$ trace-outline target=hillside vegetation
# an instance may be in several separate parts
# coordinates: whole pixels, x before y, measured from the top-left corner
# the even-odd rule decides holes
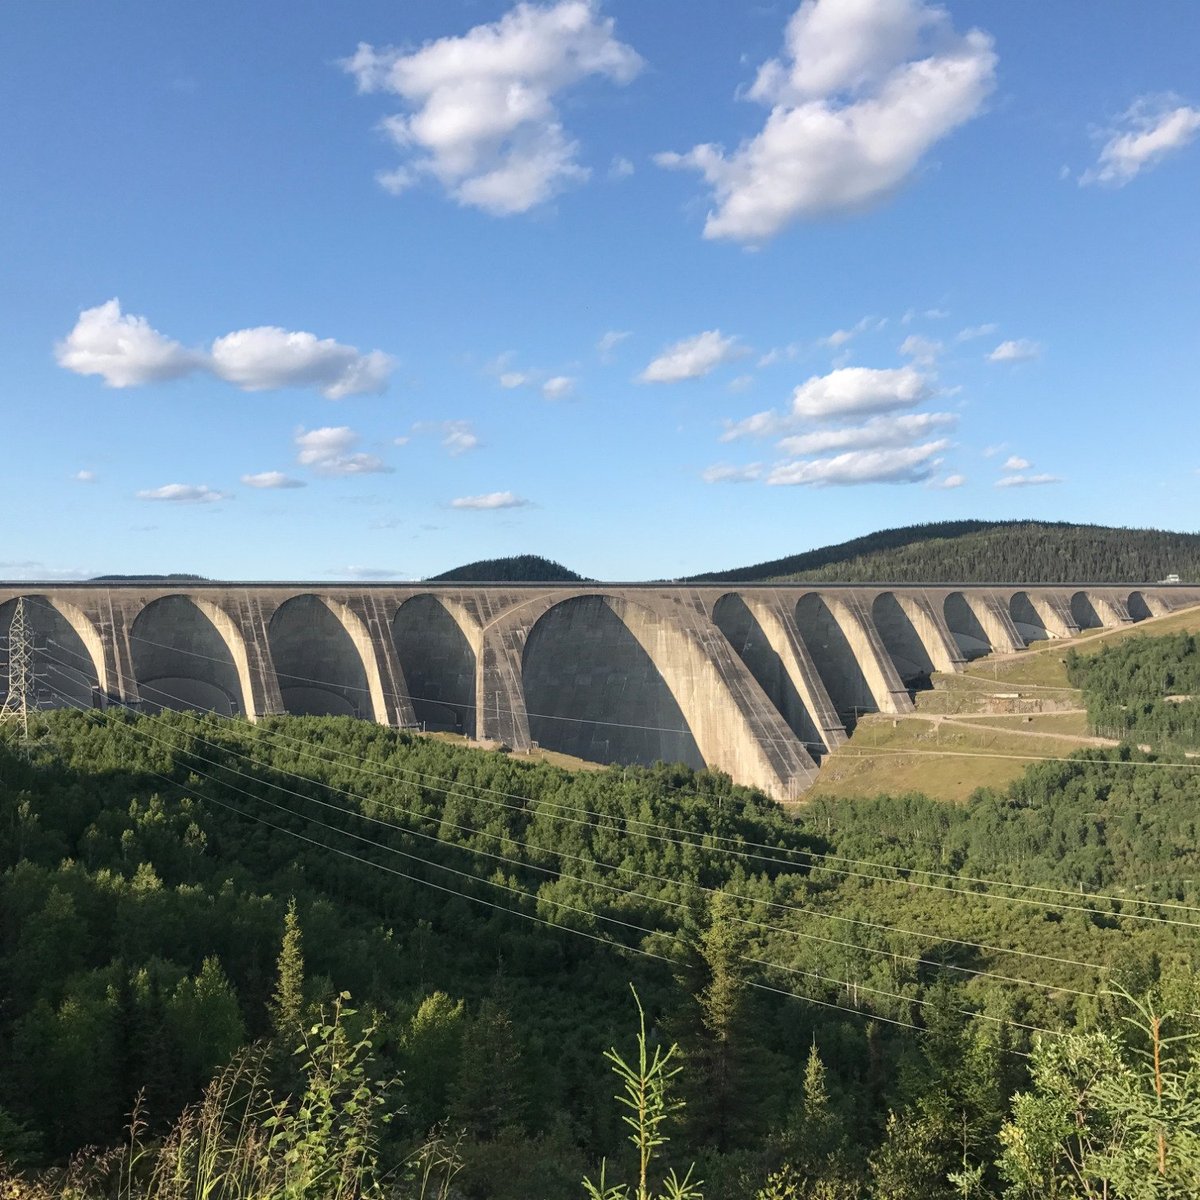
[[[1023,1180],[1019,1198],[1056,1194],[1045,1181],[1072,1175],[1074,1113],[1096,1111],[1096,1146],[1105,1149],[1109,1118],[1151,1094],[1110,986],[1119,981],[1182,1014],[1199,1011],[1194,930],[1171,905],[1200,905],[1200,849],[1194,771],[1121,750],[1033,768],[1009,786],[951,807],[915,794],[812,802],[793,822],[774,804],[718,774],[665,766],[573,773],[496,752],[466,750],[350,719],[274,718],[255,724],[176,714],[148,717],[60,712],[41,717],[37,743],[21,753],[0,735],[0,1157],[36,1168],[90,1145],[114,1145],[139,1092],[152,1138],[251,1040],[267,1048],[245,1067],[273,1097],[252,1110],[215,1098],[209,1115],[258,1121],[249,1142],[282,1170],[340,1170],[346,1155],[381,1183],[370,1195],[418,1196],[400,1165],[440,1129],[458,1177],[448,1195],[478,1200],[582,1197],[579,1180],[608,1158],[608,1182],[636,1175],[603,1052],[615,1044],[630,1058],[633,980],[657,1037],[679,1045],[678,1099],[660,1172],[696,1161],[708,1200],[986,1195]],[[368,1190],[329,1182],[219,1194],[345,1198]],[[1079,1096],[1071,1064],[1097,1060],[1113,1093]],[[1171,1139],[1167,1167],[1181,1178],[1199,1141]],[[1152,1172],[1124,1141],[1112,1150],[1120,1170]],[[1067,1093],[1073,1106],[1066,1126],[1045,1108]],[[1186,1074],[1191,1042],[1176,1042],[1172,1062]],[[343,990],[359,1016],[331,1017]],[[965,1193],[950,1176],[977,1173],[979,1188]],[[48,1195],[101,1196],[94,1185]],[[1192,1038],[1191,1017],[1166,1028]],[[1014,1102],[1020,1089],[1045,1101]],[[1018,1161],[1006,1147],[1034,1147]]]
[[[1032,521],[985,521],[969,520],[923,524],[880,531],[854,540],[743,568],[696,576],[688,582],[735,582],[796,581],[929,583],[938,581],[1040,583],[1067,581],[1138,583],[1160,580],[1173,573],[1185,580],[1200,579],[1200,534]]]
[[[520,555],[478,561],[466,564],[430,578],[429,582],[573,582],[582,581],[583,577],[557,562],[538,555]]]

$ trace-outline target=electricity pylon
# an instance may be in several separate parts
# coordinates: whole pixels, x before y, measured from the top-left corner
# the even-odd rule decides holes
[[[8,689],[6,698],[0,709],[0,724],[15,723],[20,726],[22,740],[27,742],[29,734],[29,710],[35,687],[35,675],[33,657],[34,647],[32,633],[26,618],[24,598],[17,598],[8,634]]]

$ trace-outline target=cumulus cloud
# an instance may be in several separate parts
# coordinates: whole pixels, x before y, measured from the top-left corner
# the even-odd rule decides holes
[[[894,192],[934,144],[978,113],[993,86],[996,58],[990,36],[976,29],[957,35],[945,10],[913,0],[804,0],[787,24],[783,57],[765,62],[746,96],[771,108],[763,130],[730,153],[714,143],[698,145],[685,154],[667,153],[656,157],[660,166],[698,169],[712,189],[716,206],[708,215],[703,236],[755,243],[768,239],[794,220],[862,209]]]
[[[1014,362],[1031,360],[1041,356],[1042,348],[1038,342],[1028,339],[1016,339],[1002,342],[990,353],[986,357],[989,362]]]
[[[354,347],[308,333],[267,326],[238,330],[217,338],[208,351],[190,350],[153,329],[145,317],[122,313],[119,300],[115,298],[95,308],[83,310],[73,330],[54,348],[61,367],[83,375],[100,375],[108,386],[122,388],[172,380],[199,371],[207,372],[248,392],[291,387],[315,388],[331,400],[364,393],[378,394],[386,388],[393,364],[389,356],[378,350],[362,354]]]
[[[762,465],[757,462],[743,466],[737,466],[721,464],[708,467],[702,473],[702,480],[707,483],[736,483],[756,481],[762,477]]]
[[[1011,455],[1004,463],[1002,469],[1006,471],[1017,472],[1027,470],[1031,465],[1031,461],[1016,455]]]
[[[931,486],[945,490],[951,490],[963,486],[967,481],[966,477],[961,474],[951,474],[940,480],[931,481]]]
[[[1050,474],[1037,474],[1033,475],[1013,474],[1001,478],[994,485],[999,488],[1004,488],[1036,486],[1063,482],[1061,478]]]
[[[259,489],[294,489],[306,486],[305,482],[288,476],[281,471],[265,471],[260,473],[241,475],[241,481],[244,485]]]
[[[204,365],[204,356],[188,349],[154,329],[144,317],[123,313],[118,299],[114,298],[98,306],[83,310],[74,328],[55,348],[56,359],[59,365],[77,374],[101,376],[108,387],[121,388],[174,380],[189,374]]]
[[[211,488],[206,485],[195,485],[172,483],[157,488],[138,491],[136,495],[139,500],[185,503],[210,503],[230,498],[228,494]]]
[[[570,396],[574,390],[575,382],[573,378],[561,375],[552,377],[542,385],[542,395],[549,400],[559,400]]]
[[[861,425],[834,429],[825,429],[782,439],[778,445],[785,454],[795,457],[824,454],[836,451],[862,450],[907,446],[936,430],[952,427],[959,421],[957,414],[936,412],[875,417]]]
[[[849,452],[831,457],[784,463],[773,468],[766,480],[769,485],[845,486],[875,483],[916,483],[929,479],[942,461],[938,455],[950,445],[944,438],[921,445],[894,449]]]
[[[214,340],[211,352],[212,371],[219,377],[247,391],[271,390],[289,387],[314,388],[327,398],[335,400],[358,394],[380,394],[386,389],[393,361],[380,350],[361,355],[356,348],[301,331],[293,332],[272,325],[236,331]]]
[[[96,472],[89,469],[81,469],[75,473],[72,477],[75,481],[88,484],[96,482],[97,478]]]
[[[820,420],[860,414],[885,412],[914,405],[931,394],[927,377],[912,365],[900,368],[877,369],[860,367],[839,368],[823,376],[814,376],[795,389],[792,404],[794,414],[802,418]]]
[[[932,364],[944,349],[942,342],[916,334],[910,334],[904,339],[899,348],[901,354],[925,365]]]
[[[473,510],[492,510],[512,508],[527,506],[530,502],[509,491],[498,491],[485,494],[459,497],[452,500],[449,505],[454,509]]]
[[[476,207],[499,216],[528,211],[590,174],[577,159],[579,147],[562,125],[556,100],[559,94],[588,77],[606,78],[621,86],[631,81],[644,65],[638,53],[614,37],[614,20],[602,17],[592,0],[561,0],[546,7],[521,2],[496,22],[476,26],[462,36],[436,39],[413,52],[361,43],[354,54],[340,65],[355,78],[360,93],[383,92],[400,97],[408,111],[385,118],[383,128],[406,159],[399,168],[380,177],[382,185],[395,194],[431,177],[459,204]]]
[[[1152,168],[1169,155],[1180,150],[1192,141],[1200,130],[1200,108],[1180,104],[1176,96],[1140,96],[1122,116],[1116,126],[1106,132],[1107,139],[1100,152],[1096,166],[1084,172],[1079,181],[1081,185],[1097,184],[1114,187],[1125,186],[1145,169]]]
[[[294,439],[297,450],[297,462],[320,475],[329,476],[345,476],[374,473],[390,473],[392,469],[376,456],[355,450],[361,440],[360,435],[349,427],[324,427],[308,431],[299,429]]]
[[[734,336],[723,336],[719,330],[710,330],[683,339],[668,347],[645,368],[639,377],[644,382],[673,382],[705,376],[722,364],[740,356],[743,352]]]
[[[476,448],[481,444],[478,436],[474,431],[470,422],[465,420],[455,420],[444,423],[444,436],[442,440],[442,444],[451,456],[458,456]]]

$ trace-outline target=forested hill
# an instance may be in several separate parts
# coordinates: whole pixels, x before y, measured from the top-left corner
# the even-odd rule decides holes
[[[431,577],[430,582],[580,582],[583,577],[555,561],[536,555],[519,555],[473,562]]]
[[[1175,573],[1185,580],[1200,579],[1200,534],[1050,522],[965,520],[924,524],[884,530],[857,539],[742,568],[696,576],[688,582],[749,582],[787,580],[920,583],[947,580],[958,582],[1002,581],[1032,583],[1084,580],[1091,582],[1151,582]]]

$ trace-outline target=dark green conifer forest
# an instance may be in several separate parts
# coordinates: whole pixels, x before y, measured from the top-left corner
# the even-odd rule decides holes
[[[700,1196],[732,1200],[792,1197],[1193,1196],[1199,1169],[1197,931],[1200,927],[1200,805],[1196,762],[1160,762],[1128,749],[1035,766],[1003,792],[981,791],[961,808],[910,795],[810,804],[796,818],[719,774],[666,766],[575,773],[338,718],[273,718],[254,725],[189,715],[56,712],[40,717],[32,746],[0,742],[0,1154],[12,1196],[195,1195],[205,1172],[225,1180],[211,1195],[454,1197]],[[644,1062],[630,983],[645,1011]],[[655,1053],[670,1059],[647,1084]]]

